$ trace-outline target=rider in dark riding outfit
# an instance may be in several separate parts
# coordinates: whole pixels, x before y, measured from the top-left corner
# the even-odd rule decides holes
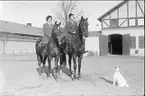
[[[74,14],[70,13],[69,15],[69,19],[66,25],[66,28],[68,32],[67,39],[69,43],[70,44],[66,46],[68,46],[68,48],[70,48],[70,46],[72,38],[72,34],[70,33],[76,33],[77,27],[78,26],[76,21],[75,20]],[[86,53],[88,51],[85,51],[85,39],[83,39],[83,43],[82,48],[83,46],[84,52],[82,53]],[[70,50],[68,49],[66,49],[66,53],[67,52]]]

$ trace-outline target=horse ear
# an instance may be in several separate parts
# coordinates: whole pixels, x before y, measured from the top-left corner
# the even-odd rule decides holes
[[[82,21],[84,19],[82,15],[81,18]]]
[[[61,23],[61,21],[59,24],[60,27]]]
[[[86,18],[86,21],[88,21],[88,18]]]
[[[57,24],[57,21],[55,21],[55,24]]]

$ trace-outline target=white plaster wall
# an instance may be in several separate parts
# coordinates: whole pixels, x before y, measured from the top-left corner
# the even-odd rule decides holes
[[[99,51],[99,36],[95,37],[90,37],[86,38],[86,42],[85,46],[86,50],[90,50],[96,52],[98,52],[98,56],[100,52]]]
[[[116,33],[124,35],[125,34],[130,34],[130,36],[135,36],[136,38],[136,49],[130,49],[130,55],[138,55],[136,56],[140,55],[138,56],[144,56],[144,49],[139,49],[139,36],[144,36],[144,27],[135,27],[137,28],[133,27],[135,28],[123,28],[109,29],[103,29],[102,32],[103,35],[118,34]],[[135,54],[135,50],[139,50],[139,53],[137,54]]]
[[[21,49],[21,53],[25,53],[30,52],[28,53],[36,51],[35,50],[35,42],[20,42],[8,41],[6,44],[6,52],[9,53],[13,53],[13,48],[15,53],[20,53],[20,49]],[[2,41],[0,41],[0,53],[2,53],[2,49],[3,45]]]

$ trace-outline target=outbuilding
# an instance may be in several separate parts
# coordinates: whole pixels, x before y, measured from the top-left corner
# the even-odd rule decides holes
[[[29,23],[25,24],[20,24],[12,22],[1,20],[0,21],[0,53],[6,54],[7,53],[21,53],[34,52],[35,50],[35,44],[36,40],[38,40],[42,35],[43,37],[43,33],[41,28],[35,27],[31,25],[33,24]]]
[[[124,0],[119,4],[114,7],[98,18],[98,19],[101,23],[102,29],[101,33],[102,33],[99,38],[100,54],[101,56],[108,55],[136,55],[143,56],[144,54],[144,14],[144,0]]]

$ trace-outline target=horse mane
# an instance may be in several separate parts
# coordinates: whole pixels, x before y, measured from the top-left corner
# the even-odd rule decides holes
[[[54,42],[58,48],[59,46],[59,44],[57,36],[53,29],[52,28],[52,33],[50,41],[51,40],[54,41]]]
[[[81,42],[81,46],[83,43],[83,32],[81,30],[81,19],[79,22],[79,25],[78,25],[76,33],[77,33],[79,38]]]

